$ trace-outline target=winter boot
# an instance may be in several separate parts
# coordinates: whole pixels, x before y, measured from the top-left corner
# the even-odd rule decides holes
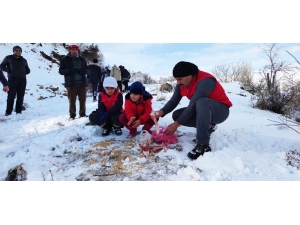
[[[95,96],[93,96],[93,102],[96,102],[97,101],[97,97]]]
[[[118,136],[122,135],[122,131],[120,127],[114,127],[114,131],[117,136]]]
[[[210,152],[211,150],[210,146],[201,144],[197,144],[194,149],[189,152],[188,155],[189,158],[195,160],[193,159],[197,159],[200,156],[204,154],[206,152]]]
[[[103,136],[108,136],[110,133],[112,129],[110,128],[105,128],[103,127],[102,137]]]

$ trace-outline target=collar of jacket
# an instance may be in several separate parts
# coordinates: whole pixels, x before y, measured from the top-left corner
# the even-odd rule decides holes
[[[66,56],[70,57],[70,58],[74,58],[72,57],[71,56],[69,52]],[[76,58],[80,58],[81,56],[78,52],[78,56],[77,54]]]

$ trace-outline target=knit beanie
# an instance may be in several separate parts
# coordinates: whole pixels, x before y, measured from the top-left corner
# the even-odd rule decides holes
[[[16,49],[17,51],[19,49],[22,53],[22,48],[19,46],[14,46],[13,49],[13,53]]]
[[[173,71],[173,77],[177,78],[184,77],[191,75],[197,75],[198,73],[198,67],[194,64],[189,62],[181,61],[174,66]]]
[[[76,44],[71,44],[68,46],[68,50],[74,49],[79,50],[79,46]]]
[[[117,81],[114,77],[108,76],[110,77],[106,77],[104,80],[103,85],[104,89],[106,87],[112,87],[116,89],[117,89],[118,86]]]
[[[138,94],[143,95],[145,92],[145,88],[141,82],[135,81],[137,82],[132,83],[130,87],[130,93],[132,93],[138,95]]]

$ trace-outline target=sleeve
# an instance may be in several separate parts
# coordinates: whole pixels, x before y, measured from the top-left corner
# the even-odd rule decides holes
[[[87,64],[87,62],[83,57],[82,59],[84,66],[85,74],[88,75],[90,74],[90,70]]]
[[[136,113],[135,109],[131,107],[132,105],[132,104],[129,99],[126,99],[125,102],[125,114],[128,120],[130,120],[131,117],[136,117]]]
[[[98,77],[100,82],[101,82],[102,74],[101,68],[99,67]]]
[[[199,98],[204,97],[208,97],[208,96],[214,89],[216,85],[216,80],[212,78],[206,78],[197,83],[196,90],[190,101],[188,106],[182,113],[177,120],[177,121],[179,124],[183,124],[188,121],[190,117],[194,114],[196,110],[195,108],[196,102]]]
[[[27,60],[25,60],[25,65],[26,73],[29,74],[30,72],[30,68],[29,68]]]
[[[152,111],[152,99],[148,99],[145,103],[145,108],[144,113],[143,115],[139,117],[139,119],[141,123],[141,124],[145,124],[150,118],[151,120],[151,116],[150,115]]]
[[[72,68],[67,68],[66,65],[66,58],[63,58],[60,62],[59,73],[62,75],[67,75],[72,74]]]
[[[8,82],[4,75],[2,71],[0,69],[0,81],[3,85],[4,86],[8,86]]]
[[[172,97],[171,98],[162,109],[161,109],[164,113],[163,117],[174,110],[177,106],[182,98],[182,94],[181,96],[179,85],[178,84],[175,88],[175,90]]]
[[[7,55],[3,60],[0,65],[0,69],[3,71],[8,72],[9,68],[6,66],[10,63],[8,63]]]
[[[113,107],[114,108],[112,108],[108,111],[110,115],[114,115],[120,112],[123,105],[123,97],[121,93],[119,93],[118,98]]]

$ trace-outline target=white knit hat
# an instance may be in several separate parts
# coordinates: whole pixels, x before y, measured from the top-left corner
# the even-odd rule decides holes
[[[106,87],[112,87],[117,89],[118,86],[117,81],[114,77],[109,76],[108,78],[107,76],[104,80],[103,85],[104,89]]]

